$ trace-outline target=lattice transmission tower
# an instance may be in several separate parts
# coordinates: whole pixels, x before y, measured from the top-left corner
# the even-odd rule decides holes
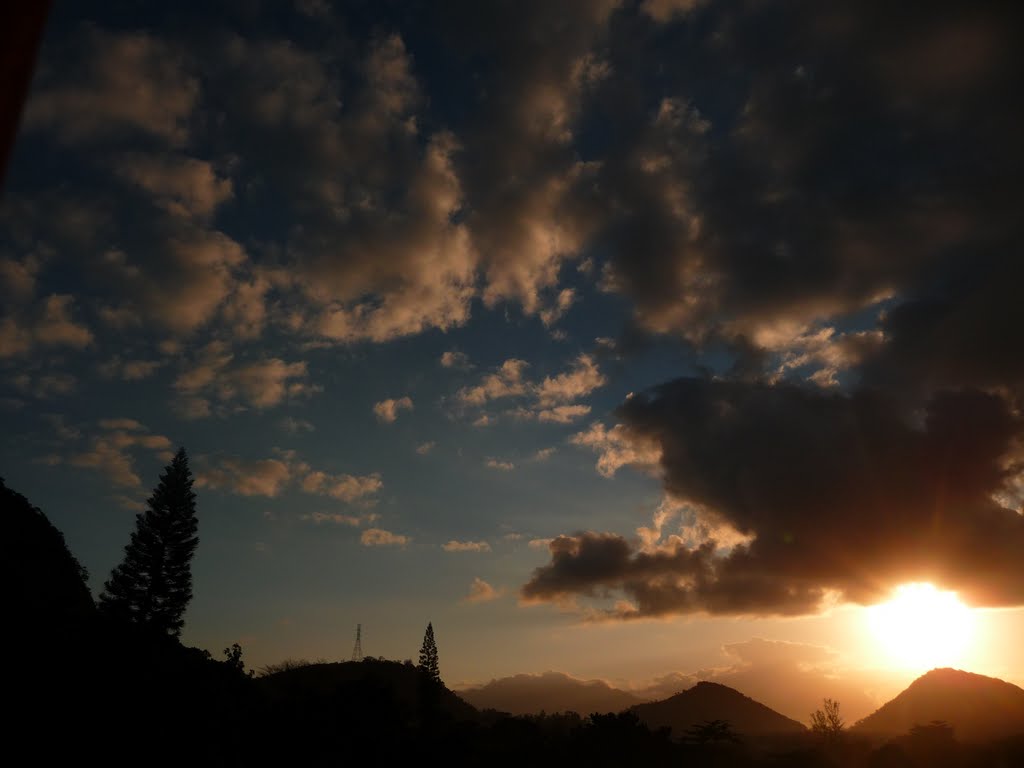
[[[352,654],[352,661],[360,661],[364,658],[363,655],[361,643],[361,624],[357,624],[357,628],[354,648]]]

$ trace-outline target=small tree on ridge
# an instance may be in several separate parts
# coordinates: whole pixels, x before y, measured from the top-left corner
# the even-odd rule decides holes
[[[418,668],[427,678],[436,683],[440,683],[441,679],[439,673],[438,654],[431,622],[427,625],[419,656]]]

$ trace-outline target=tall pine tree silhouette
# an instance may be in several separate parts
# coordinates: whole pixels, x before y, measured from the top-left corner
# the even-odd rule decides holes
[[[440,679],[438,660],[438,654],[431,622],[429,622],[425,632],[423,643],[420,650],[418,667],[425,677],[436,683],[440,683]]]
[[[198,543],[195,494],[192,490],[193,482],[185,450],[181,447],[160,477],[159,483],[148,500],[147,510],[136,517],[136,528],[125,550],[124,560],[112,572],[100,597],[100,609],[109,616],[173,636],[179,636],[184,623],[183,616],[192,595],[190,563]]]

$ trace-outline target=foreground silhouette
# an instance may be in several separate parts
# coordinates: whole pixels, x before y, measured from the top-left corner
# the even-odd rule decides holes
[[[943,719],[917,722],[893,736],[872,736],[859,729],[839,729],[838,737],[823,741],[801,725],[724,686],[704,682],[671,698],[617,713],[561,714],[516,717],[492,710],[479,711],[450,691],[439,677],[432,624],[424,643],[425,665],[375,659],[341,663],[282,662],[256,678],[246,673],[241,645],[225,649],[225,661],[215,661],[207,651],[182,646],[176,636],[96,611],[85,583],[85,573],[43,513],[0,481],[0,572],[8,583],[13,622],[2,638],[10,667],[4,683],[10,714],[5,722],[4,756],[9,764],[71,762],[88,764],[166,766],[343,765],[360,760],[367,765],[522,766],[767,766],[799,768],[987,768],[1024,765],[1024,720],[1004,719],[1011,731],[983,743],[962,736],[955,708]],[[940,669],[919,680],[900,696],[925,690],[939,704],[950,699],[944,691],[967,674]],[[975,688],[954,685],[959,703],[979,717],[993,717],[992,697],[979,696]],[[991,681],[1012,702],[1024,691],[1001,681]],[[890,704],[875,714],[888,717]]]
[[[192,597],[192,587],[190,563],[198,544],[195,494],[192,489],[193,482],[185,449],[181,447],[160,477],[159,483],[148,500],[146,510],[136,516],[136,527],[125,550],[124,560],[113,571],[100,597],[100,610],[117,621],[132,623],[154,632],[179,636],[184,623],[184,612]]]

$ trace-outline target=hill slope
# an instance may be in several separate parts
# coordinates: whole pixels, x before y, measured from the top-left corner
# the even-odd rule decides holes
[[[522,674],[494,680],[485,685],[462,690],[458,694],[466,701],[480,709],[493,709],[517,715],[538,713],[543,710],[549,713],[571,711],[581,714],[619,712],[640,703],[644,700],[599,680],[580,680],[558,672],[547,672],[540,675]]]
[[[806,733],[805,726],[726,686],[709,682],[700,682],[691,688],[662,701],[638,705],[633,708],[642,721],[652,728],[669,726],[676,737],[682,736],[692,727],[707,721],[720,720],[728,721],[736,733],[747,736],[765,736]]]
[[[266,696],[281,703],[289,701],[315,701],[324,706],[361,707],[371,710],[389,711],[396,716],[415,717],[420,708],[421,683],[419,673],[414,666],[392,661],[367,659],[361,662],[324,663],[306,665],[256,679],[259,687]],[[456,721],[474,720],[479,717],[476,709],[443,686],[438,693],[437,706],[440,711]]]
[[[893,737],[904,734],[917,724],[926,724],[934,720],[946,721],[953,726],[956,737],[964,741],[980,742],[1024,732],[1024,689],[999,679],[952,669],[945,668],[932,670],[916,680],[905,690],[874,713],[856,724],[851,730],[869,735]]]

